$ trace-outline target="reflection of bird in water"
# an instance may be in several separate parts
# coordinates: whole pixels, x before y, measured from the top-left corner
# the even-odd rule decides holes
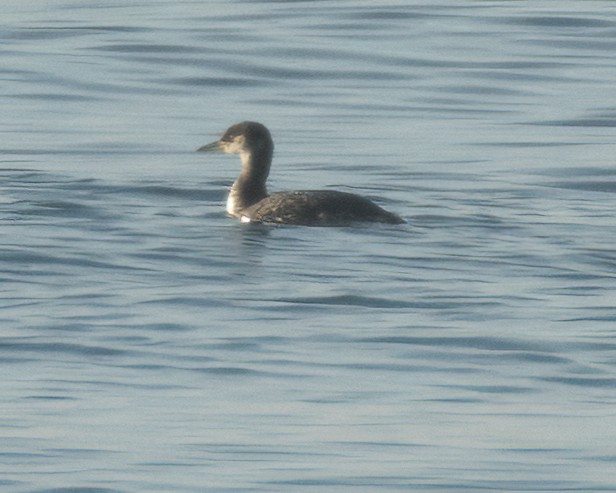
[[[251,222],[324,226],[346,225],[355,222],[375,222],[397,224],[405,222],[402,218],[383,209],[368,199],[355,194],[329,190],[314,190],[267,193],[266,182],[271,164],[274,146],[270,133],[266,127],[260,123],[247,121],[231,126],[218,141],[205,145],[197,150],[202,152],[219,151],[227,153],[239,153],[242,165],[240,174],[231,187],[226,206],[228,214],[239,217],[244,222]]]

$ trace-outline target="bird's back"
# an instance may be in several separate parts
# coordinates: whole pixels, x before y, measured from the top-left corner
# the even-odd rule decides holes
[[[368,199],[351,193],[326,190],[309,190],[305,191],[280,192],[271,194],[255,204],[241,211],[242,216],[253,222],[306,225],[336,226],[350,224],[356,222],[376,222],[394,224],[399,224],[404,222],[400,217],[383,209]]]

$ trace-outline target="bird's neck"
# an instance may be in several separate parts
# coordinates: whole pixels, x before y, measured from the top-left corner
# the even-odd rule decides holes
[[[242,211],[261,200],[267,196],[266,182],[269,172],[272,156],[271,152],[251,152],[243,151],[240,155],[242,166],[241,173],[231,187],[227,201],[227,212],[232,215],[240,216]]]

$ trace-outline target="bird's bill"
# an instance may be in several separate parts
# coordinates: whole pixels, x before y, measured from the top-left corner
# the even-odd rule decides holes
[[[220,151],[222,150],[220,146],[220,141],[216,141],[205,145],[197,149],[197,152],[215,152]]]

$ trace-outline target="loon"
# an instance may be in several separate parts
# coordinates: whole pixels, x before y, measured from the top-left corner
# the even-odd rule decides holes
[[[229,214],[240,218],[241,222],[288,224],[311,226],[342,226],[357,222],[369,222],[399,224],[406,222],[400,217],[383,209],[368,199],[355,194],[331,190],[305,190],[273,193],[268,194],[266,184],[270,169],[274,146],[269,130],[260,122],[246,121],[230,126],[220,139],[196,150],[202,152],[211,152],[215,151],[240,154],[241,166],[240,175],[231,186],[225,207]]]

